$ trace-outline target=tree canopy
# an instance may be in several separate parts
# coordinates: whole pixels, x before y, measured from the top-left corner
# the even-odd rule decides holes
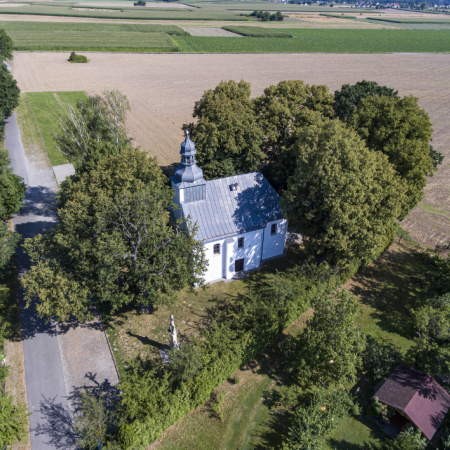
[[[342,382],[355,379],[357,369],[362,366],[362,353],[366,342],[363,336],[357,329],[354,323],[358,308],[357,300],[344,290],[336,292],[333,296],[319,297],[313,302],[314,314],[312,319],[308,320],[306,327],[299,339],[291,359],[291,369],[300,384],[307,386],[314,384],[331,383],[337,385]]]
[[[7,60],[12,59],[13,55],[12,56],[13,46],[13,42],[10,36],[6,33],[4,29],[0,29],[0,55],[3,60]]]
[[[13,173],[12,167],[10,166],[11,162],[8,151],[4,148],[0,148],[0,220],[4,220],[11,217],[14,213],[18,212],[23,203],[25,196],[26,187],[21,177]]]
[[[58,131],[55,136],[56,147],[75,165],[78,173],[95,167],[100,160],[110,156],[118,155],[124,149],[129,147],[130,141],[127,137],[125,126],[126,116],[130,106],[126,96],[117,90],[103,92],[103,96],[96,95],[87,97],[87,99],[80,99],[75,107],[69,105],[66,117],[60,119]]]
[[[2,114],[2,118],[1,122],[12,114],[13,110],[18,106],[19,102],[19,98],[20,90],[17,85],[16,81],[8,70],[6,66],[2,63],[0,66],[0,111]]]
[[[296,148],[297,159],[294,174],[288,179],[288,189],[283,201],[284,208],[291,222],[306,239],[305,246],[311,257],[324,256],[333,264],[344,266],[355,261],[374,257],[395,229],[394,219],[399,212],[403,189],[385,155],[368,150],[355,131],[347,128],[339,120],[326,120],[308,127],[299,133]]]
[[[285,185],[287,179],[292,173],[292,155],[290,150],[296,139],[296,135],[303,127],[311,125],[320,120],[322,116],[330,118],[334,116],[333,103],[334,105],[333,95],[329,93],[327,85],[309,85],[299,80],[290,80],[282,81],[277,85],[272,85],[264,90],[264,94],[254,100],[254,107],[259,124],[264,133],[264,140],[261,148],[269,162],[269,178]]]
[[[130,148],[119,155],[100,160],[96,168],[82,174],[78,181],[66,183],[58,212],[59,222],[54,228],[25,242],[24,247],[29,254],[33,265],[22,279],[28,306],[34,298],[38,298],[37,310],[41,316],[49,317],[55,316],[64,321],[72,315],[81,319],[87,317],[91,301],[106,302],[115,310],[124,304],[151,305],[155,307],[174,301],[174,292],[186,286],[202,285],[201,276],[205,266],[203,244],[194,239],[195,228],[187,221],[173,226],[169,223],[169,208],[175,207],[172,202],[173,193],[155,159],[148,159],[144,152]]]
[[[335,91],[334,96],[335,101],[334,108],[336,117],[343,121],[350,116],[358,107],[362,100],[370,96],[392,96],[398,98],[398,92],[393,89],[386,86],[380,86],[377,82],[363,80],[352,85],[346,84],[342,86],[340,90]]]
[[[398,215],[398,219],[403,220],[406,216],[418,203],[422,198],[427,176],[437,169],[433,165],[433,160],[430,155],[430,147],[429,143],[432,135],[432,126],[428,114],[419,107],[418,99],[412,96],[401,98],[390,96],[372,96],[362,100],[358,108],[349,119],[349,123],[365,141],[368,148],[373,151],[384,153],[392,164],[398,176],[406,186],[406,194],[403,198],[402,207]]]
[[[28,422],[27,418],[30,414],[27,413],[27,408],[25,404],[20,404],[16,406],[12,397],[5,393],[0,393],[0,448],[5,448],[16,443],[17,441],[21,441],[26,437],[28,426]]]
[[[195,103],[193,117],[198,119],[197,123],[184,124],[184,128],[189,130],[196,146],[197,152],[196,156],[198,165],[202,168],[206,179],[210,179],[257,171],[264,157],[261,147],[263,139],[263,134],[257,122],[252,103],[250,85],[244,81],[236,82],[232,80],[226,82],[222,81],[215,89],[206,91],[200,100]]]

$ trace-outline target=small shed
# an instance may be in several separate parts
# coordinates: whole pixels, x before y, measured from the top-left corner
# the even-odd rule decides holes
[[[376,392],[373,398],[377,397],[380,402],[393,408],[405,418],[419,428],[427,439],[431,440],[436,432],[443,419],[450,408],[450,396],[439,384],[432,376],[423,372],[403,366],[398,366],[391,375]]]

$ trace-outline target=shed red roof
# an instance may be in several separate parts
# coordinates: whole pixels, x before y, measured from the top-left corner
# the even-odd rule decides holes
[[[402,366],[398,366],[391,375],[374,395],[381,402],[403,412],[422,432],[430,441],[450,408],[450,396],[436,381],[432,376],[420,371]]]

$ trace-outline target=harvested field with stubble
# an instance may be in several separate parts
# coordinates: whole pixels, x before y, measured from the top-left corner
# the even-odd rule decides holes
[[[327,84],[333,92],[343,84],[367,79],[398,89],[401,95],[413,95],[419,97],[421,105],[429,114],[434,125],[433,146],[447,157],[438,173],[430,179],[422,202],[403,223],[403,227],[417,240],[426,245],[432,245],[447,242],[450,235],[450,129],[448,125],[450,114],[450,86],[447,79],[450,68],[450,54],[380,54],[376,55],[338,54],[248,54],[244,55],[220,54],[187,55],[179,54],[123,54],[85,53],[91,63],[84,65],[67,65],[67,54],[44,52],[39,53],[15,53],[12,65],[14,75],[22,92],[67,91],[84,91],[88,93],[99,93],[103,90],[118,88],[128,96],[132,109],[127,125],[134,142],[158,157],[160,164],[168,166],[179,161],[180,144],[183,138],[181,127],[186,121],[191,121],[193,106],[206,89],[215,87],[221,80],[244,79],[251,83],[253,96],[260,95],[265,87],[287,79],[299,79],[311,84]]]

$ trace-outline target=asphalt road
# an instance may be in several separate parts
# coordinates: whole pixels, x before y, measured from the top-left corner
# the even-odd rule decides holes
[[[28,410],[33,413],[29,418],[32,450],[74,449],[74,438],[72,433],[71,418],[64,377],[59,343],[55,324],[51,322],[47,323],[38,317],[34,307],[25,308],[22,289],[20,295],[20,303]],[[25,205],[13,219],[15,230],[25,238],[32,237],[54,225],[56,219],[54,203],[57,186],[52,169],[42,162],[26,156],[22,145],[15,115],[14,113],[6,122],[5,145],[11,156],[14,172],[22,177],[27,185]],[[19,248],[18,255],[19,278],[30,266],[28,258]]]

